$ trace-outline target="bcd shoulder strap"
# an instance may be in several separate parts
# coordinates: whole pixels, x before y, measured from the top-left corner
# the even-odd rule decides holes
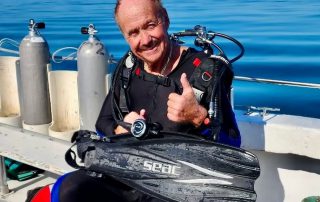
[[[127,98],[129,97],[127,93],[128,93],[129,84],[131,79],[131,75],[134,70],[136,67],[138,62],[136,58],[130,50],[127,55],[125,57],[124,63],[120,64],[120,67],[117,68],[121,68],[120,73],[120,78],[121,84],[119,102],[119,106],[123,114],[124,113],[129,113],[129,111],[128,107],[130,103],[128,102],[131,101]]]
[[[218,77],[222,78],[220,74],[224,74],[225,68],[231,69],[219,59],[216,58],[211,56],[209,58],[207,55],[207,58],[205,58],[200,61],[200,59],[196,58],[194,59],[193,63],[195,67],[195,69],[189,80],[191,85],[193,86],[193,89],[198,101],[202,103],[204,101],[208,103],[210,100],[210,96],[214,89],[217,84],[221,81]]]
[[[200,62],[202,63],[196,67],[190,79],[190,83],[193,87],[196,96],[199,103],[205,104],[208,108],[209,103],[213,105],[213,115],[211,118],[211,138],[216,141],[224,123],[224,115],[223,110],[227,109],[222,109],[225,105],[221,104],[224,102],[231,102],[222,95],[229,92],[231,87],[231,83],[233,75],[231,67],[227,59],[221,56],[212,55]],[[199,63],[196,58],[193,63]]]

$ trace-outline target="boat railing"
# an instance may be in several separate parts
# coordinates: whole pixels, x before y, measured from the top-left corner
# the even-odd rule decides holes
[[[235,76],[234,79],[240,81],[256,82],[260,83],[273,84],[279,85],[292,86],[296,87],[311,88],[320,89],[320,84],[315,83],[301,82],[288,81],[282,80],[275,80],[269,79],[257,78],[249,77],[239,76]]]
[[[242,81],[258,83],[270,84],[277,85],[290,86],[294,87],[307,88],[316,89],[320,89],[320,84],[316,83],[303,82],[299,82],[280,80],[269,79],[259,78],[250,77],[240,76],[234,76],[234,80],[238,81]],[[267,115],[269,111],[276,112],[280,111],[281,110],[277,108],[261,107],[248,106],[247,112],[248,114],[252,112],[253,111],[260,111],[261,116],[263,116]],[[231,104],[233,108],[235,107],[234,102],[234,91],[235,90],[231,89]]]

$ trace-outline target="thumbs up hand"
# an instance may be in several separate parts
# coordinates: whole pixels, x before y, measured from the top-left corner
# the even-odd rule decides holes
[[[168,104],[168,109],[167,116],[169,120],[180,123],[190,123],[197,127],[200,126],[204,119],[206,118],[207,114],[207,110],[197,102],[195,95],[185,73],[184,72],[181,76],[180,81],[182,85],[183,91],[184,92],[180,95],[176,93],[170,93],[168,99],[167,106]]]

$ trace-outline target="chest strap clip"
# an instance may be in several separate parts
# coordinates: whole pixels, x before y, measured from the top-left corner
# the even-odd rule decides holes
[[[170,86],[170,79],[169,78],[165,76],[159,76],[161,75],[157,76],[155,80],[156,82],[156,84],[162,85],[166,87]]]

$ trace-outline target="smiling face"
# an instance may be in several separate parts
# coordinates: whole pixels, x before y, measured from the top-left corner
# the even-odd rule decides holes
[[[116,19],[121,30],[131,49],[134,54],[148,64],[149,68],[158,68],[165,63],[166,59],[166,54],[169,48],[169,38],[167,32],[168,27],[169,23],[166,12],[159,9],[152,0],[122,0],[117,11],[116,15]]]

